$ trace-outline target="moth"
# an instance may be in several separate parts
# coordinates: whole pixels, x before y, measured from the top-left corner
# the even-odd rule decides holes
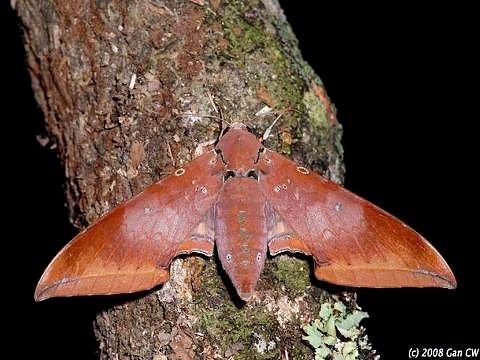
[[[109,212],[79,234],[60,251],[47,267],[36,288],[34,300],[39,301],[52,297],[127,293],[150,289],[169,280],[169,264],[177,255],[195,253],[212,256],[215,245],[222,265],[241,299],[247,301],[251,298],[265,263],[268,250],[271,255],[287,252],[297,252],[312,256],[315,264],[314,273],[317,279],[340,285],[359,287],[433,287],[456,288],[456,280],[448,265],[435,248],[420,235],[398,219],[353,193],[279,154],[268,149],[241,123],[234,123],[221,138],[213,150],[200,156]]]

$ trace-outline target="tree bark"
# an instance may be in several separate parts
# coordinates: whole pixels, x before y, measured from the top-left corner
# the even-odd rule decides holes
[[[341,128],[321,81],[301,57],[296,40],[276,0],[249,1],[192,0],[104,1],[21,0],[14,5],[23,24],[26,53],[35,96],[44,113],[47,127],[65,167],[68,203],[72,223],[81,229],[112,208],[208,149],[228,122],[243,121],[259,135],[282,113],[266,145],[340,183],[343,179]],[[317,317],[321,302],[342,300],[355,308],[354,296],[337,288],[327,291],[312,284],[310,265],[305,259],[285,256],[268,259],[253,301],[243,305],[237,301],[216,259],[205,259],[193,256],[175,260],[171,268],[171,280],[160,289],[132,296],[111,297],[109,307],[99,312],[95,320],[95,333],[99,343],[102,358],[122,359],[267,358],[313,358],[312,351],[302,340],[302,325]],[[370,358],[373,354],[367,349],[360,349],[362,358]]]

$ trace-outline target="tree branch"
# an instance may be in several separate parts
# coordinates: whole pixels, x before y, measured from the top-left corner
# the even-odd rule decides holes
[[[24,27],[26,52],[35,96],[43,111],[48,129],[58,148],[67,179],[67,197],[72,223],[82,228],[116,205],[132,196],[208,148],[229,121],[246,122],[260,136],[279,114],[283,113],[265,144],[340,183],[343,179],[342,149],[340,144],[341,128],[320,80],[302,59],[293,33],[276,1],[209,1],[46,1],[22,0],[15,5]],[[332,297],[339,289],[329,292],[312,285],[310,265],[306,260],[285,256],[268,260],[253,302],[241,306],[216,260],[188,257],[175,260],[171,268],[171,281],[158,290],[131,296],[110,297],[108,307],[98,313],[94,330],[100,343],[101,358],[167,358],[192,359],[196,356],[206,358],[276,358],[288,356],[296,359],[313,357],[310,348],[301,341],[301,326],[317,316],[322,301],[339,301]],[[348,293],[346,303],[355,308],[353,296]],[[361,352],[364,359],[372,355],[367,348]]]

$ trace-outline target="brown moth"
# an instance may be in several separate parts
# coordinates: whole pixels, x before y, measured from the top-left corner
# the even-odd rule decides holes
[[[169,266],[173,258],[180,254],[198,253],[211,256],[216,246],[220,261],[241,299],[246,301],[251,298],[265,263],[268,249],[272,256],[282,252],[298,252],[312,256],[315,263],[315,275],[318,279],[341,285],[364,287],[433,287],[456,288],[456,280],[444,259],[422,236],[396,218],[365,200],[273,151],[266,149],[241,123],[234,123],[219,141],[215,149],[199,157],[111,211],[80,233],[63,248],[47,267],[36,288],[35,299],[40,301],[51,297],[127,293],[150,289],[169,280]]]

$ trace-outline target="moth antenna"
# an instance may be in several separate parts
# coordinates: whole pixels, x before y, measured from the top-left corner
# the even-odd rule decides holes
[[[218,140],[221,139],[227,130],[231,125],[232,123],[224,119],[222,114],[222,121],[220,123],[220,127],[221,129]],[[225,122],[227,126],[224,126],[224,124]]]
[[[218,140],[220,140],[228,129],[232,126],[233,122],[226,119],[224,115],[221,107],[218,107],[218,111],[220,114],[221,120],[220,125],[221,123],[221,131]],[[224,122],[226,125],[228,126],[224,126]]]
[[[286,109],[280,113],[275,119],[272,123],[265,131],[262,137],[262,142],[268,139],[272,130],[272,129],[280,118],[285,114],[285,112],[289,110],[290,109]]]
[[[167,153],[172,163],[173,167],[177,166],[176,165],[175,160],[173,156],[173,155],[169,141],[165,138],[164,139],[165,144],[166,142],[167,149]]]
[[[208,89],[206,91],[208,99],[209,99],[211,105],[214,110],[215,113],[219,113],[221,114],[215,103],[214,98]]]

